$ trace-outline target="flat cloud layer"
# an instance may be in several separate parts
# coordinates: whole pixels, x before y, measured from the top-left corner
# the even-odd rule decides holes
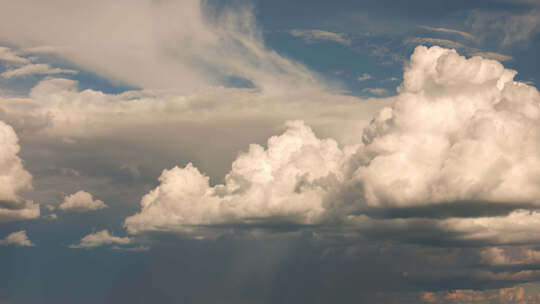
[[[300,225],[323,224],[337,219],[361,228],[397,223],[392,220],[373,220],[368,217],[354,215],[372,208],[406,208],[450,204],[457,202],[500,204],[515,204],[515,210],[524,205],[538,206],[540,169],[540,144],[539,108],[540,96],[535,88],[512,80],[516,72],[505,68],[497,61],[475,57],[468,59],[449,49],[417,47],[404,74],[404,81],[392,106],[382,109],[365,130],[357,135],[364,145],[339,146],[333,139],[318,139],[309,127],[300,122],[292,122],[285,134],[269,139],[266,149],[254,144],[236,159],[223,185],[209,186],[208,178],[191,165],[162,171],[159,186],[143,197],[140,213],[126,219],[125,225],[130,233],[159,230],[194,233],[214,225],[289,223]],[[538,212],[516,211],[506,216],[440,220],[430,220],[434,228],[460,235],[455,239],[464,242],[474,240],[496,243],[523,242],[535,239],[532,233],[538,226]],[[508,229],[511,222],[518,218],[523,225]]]

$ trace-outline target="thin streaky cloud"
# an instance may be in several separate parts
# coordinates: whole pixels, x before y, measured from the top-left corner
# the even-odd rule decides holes
[[[462,37],[472,40],[476,39],[475,38],[473,35],[463,31],[452,29],[440,27],[420,26],[419,27],[425,30],[442,33],[452,34],[456,34],[461,36]]]
[[[53,68],[48,64],[28,64],[19,68],[6,71],[0,74],[4,78],[11,78],[28,76],[35,75],[43,75],[64,74],[71,74],[73,75],[78,73],[77,71],[66,69],[57,68]]]
[[[514,57],[495,52],[482,52],[478,51],[480,52],[475,52],[470,55],[473,56],[480,56],[489,59],[493,59],[499,61],[509,61],[514,59],[512,58]]]
[[[317,41],[332,41],[343,45],[350,46],[352,42],[349,38],[347,38],[345,34],[341,33],[329,32],[329,31],[313,29],[293,29],[288,31],[288,33],[296,37],[302,38],[305,42],[309,43],[313,43]]]

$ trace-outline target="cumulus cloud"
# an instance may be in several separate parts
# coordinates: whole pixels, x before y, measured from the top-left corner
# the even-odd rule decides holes
[[[132,239],[128,237],[118,237],[110,234],[108,230],[103,230],[98,232],[90,234],[82,238],[79,244],[71,245],[68,247],[73,248],[78,248],[89,249],[111,244],[126,245],[131,243]]]
[[[540,131],[537,124],[539,95],[535,88],[512,81],[516,71],[506,69],[496,61],[475,57],[468,59],[458,55],[455,51],[434,47],[430,48],[418,47],[412,56],[411,61],[404,74],[404,80],[393,108],[383,109],[363,133],[365,146],[360,155],[366,158],[355,174],[366,193],[365,198],[368,205],[405,205],[464,200],[476,200],[536,203],[539,189],[536,185],[535,178],[540,172],[537,140]]]
[[[265,148],[254,144],[236,159],[223,184],[210,187],[208,178],[192,165],[163,171],[159,186],[144,196],[141,202],[141,212],[126,219],[125,226],[131,234],[149,231],[173,231],[196,233],[202,227],[237,224],[244,225],[259,225],[270,222],[303,225],[321,224],[336,216],[349,219],[351,212],[365,212],[371,208],[407,208],[468,202],[473,204],[514,204],[516,210],[526,204],[537,206],[540,189],[537,185],[540,175],[540,128],[538,123],[540,95],[535,88],[512,80],[516,72],[504,68],[499,62],[479,57],[465,58],[455,51],[437,47],[428,48],[420,46],[414,52],[404,74],[404,80],[392,106],[382,109],[359,136],[364,143],[359,146],[339,146],[334,139],[318,139],[307,126],[300,122],[289,123],[289,128],[283,135],[271,138]],[[447,232],[456,234],[455,240],[463,242],[476,241],[499,244],[537,240],[532,232],[539,226],[537,213],[517,210],[503,217],[490,217],[480,213],[478,218],[455,218],[427,221],[438,233]],[[370,229],[382,223],[366,217],[352,217],[360,229]],[[388,220],[390,224],[402,228],[415,222]]]
[[[0,245],[13,245],[23,247],[31,247],[35,245],[28,239],[25,229],[20,231],[16,232],[10,234],[3,239],[0,239]]]
[[[21,191],[32,190],[32,176],[24,169],[22,160],[18,156],[20,149],[18,142],[18,138],[12,127],[0,121],[0,221],[28,219],[39,217],[40,213],[39,206],[30,201],[24,201],[19,195]]]
[[[66,211],[84,212],[89,211],[93,211],[103,209],[108,207],[103,201],[99,200],[94,200],[91,194],[85,191],[81,190],[65,197],[63,202],[59,205],[58,209]]]
[[[347,46],[351,44],[351,40],[347,38],[345,34],[313,29],[294,29],[287,31],[293,36],[302,38],[305,41],[309,43],[313,43],[317,41],[331,41],[339,43]]]
[[[8,70],[0,74],[3,78],[11,78],[27,76],[34,75],[41,75],[64,74],[77,74],[77,71],[67,69],[53,68],[48,64],[28,64],[21,67],[14,69]]]
[[[270,138],[266,149],[258,145],[251,145],[248,152],[240,154],[233,164],[231,172],[225,177],[226,183],[210,187],[208,178],[190,164],[183,168],[176,167],[170,170],[164,170],[160,178],[160,185],[142,198],[140,213],[126,219],[125,225],[130,234],[145,231],[175,230],[182,232],[191,232],[195,225],[213,225],[234,223],[247,224],[261,224],[269,220],[284,223],[289,222],[306,225],[316,223],[324,213],[325,209],[323,197],[329,186],[343,181],[342,167],[354,149],[341,150],[333,139],[322,140],[317,138],[309,127],[298,121],[288,123],[288,129],[283,135]]]

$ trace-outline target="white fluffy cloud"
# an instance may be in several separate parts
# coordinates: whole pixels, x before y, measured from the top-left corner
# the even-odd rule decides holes
[[[540,176],[540,145],[539,108],[540,96],[535,88],[512,81],[515,71],[506,69],[496,61],[475,57],[468,59],[458,55],[455,51],[436,47],[428,48],[418,47],[412,56],[411,61],[404,74],[404,81],[400,88],[400,93],[393,106],[382,110],[363,134],[365,146],[358,154],[364,159],[354,177],[365,190],[365,200],[368,205],[377,206],[395,205],[400,206],[420,205],[446,201],[473,200],[537,203],[540,192],[537,181]]]
[[[80,212],[93,211],[103,209],[107,207],[107,206],[103,201],[99,200],[94,200],[91,194],[85,191],[81,190],[65,197],[63,202],[58,206],[59,210]]]
[[[3,239],[0,239],[0,245],[12,245],[24,247],[30,247],[34,246],[27,236],[26,231],[22,230],[22,231],[15,232],[10,234]]]
[[[191,165],[164,171],[160,179],[160,185],[142,198],[140,213],[126,219],[125,225],[130,233],[157,230],[195,232],[198,225],[257,224],[274,221],[308,224],[320,223],[330,216],[368,207],[380,208],[422,206],[459,201],[538,204],[540,172],[540,96],[535,88],[512,81],[516,71],[506,69],[497,61],[476,57],[468,59],[451,50],[438,47],[427,48],[421,46],[416,49],[404,74],[404,81],[392,106],[381,110],[361,135],[364,145],[339,147],[333,139],[319,139],[301,122],[292,123],[283,135],[271,138],[266,149],[254,144],[236,159],[224,184],[211,187],[207,178]],[[538,227],[536,212],[530,216],[524,211],[517,211],[503,218],[453,219],[435,223],[444,229],[464,233],[462,240],[480,239],[502,244],[518,236],[506,227],[516,217],[527,221],[527,229]],[[522,241],[531,240],[531,235],[527,234]]]
[[[288,123],[288,129],[283,135],[270,138],[266,149],[258,145],[251,145],[248,152],[240,154],[233,164],[231,172],[225,178],[225,184],[210,187],[208,179],[189,163],[184,169],[176,167],[170,170],[164,170],[160,178],[160,186],[144,196],[141,202],[142,212],[126,219],[125,225],[129,232],[134,233],[153,230],[174,230],[188,232],[192,230],[191,225],[211,225],[232,223],[253,224],[265,223],[269,218],[274,221],[304,224],[314,224],[325,213],[324,194],[333,184],[343,182],[343,168],[354,149],[341,150],[333,139],[322,140],[317,138],[309,127],[298,121]]]
[[[68,247],[73,248],[83,248],[88,249],[98,247],[105,245],[115,244],[120,245],[126,245],[131,243],[133,241],[128,237],[118,237],[111,234],[107,230],[103,230],[98,232],[90,234],[82,238],[79,244],[71,245]]]
[[[19,196],[19,192],[32,189],[32,176],[23,167],[22,161],[17,155],[20,149],[18,142],[18,138],[13,129],[8,125],[0,120],[0,221],[27,219],[39,217],[40,213],[39,206],[30,201],[25,201]]]

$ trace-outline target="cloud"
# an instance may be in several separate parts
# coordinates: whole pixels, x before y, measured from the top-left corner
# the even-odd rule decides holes
[[[450,40],[445,39],[433,38],[413,37],[415,38],[409,38],[405,40],[405,44],[414,44],[412,45],[424,44],[440,46],[448,48],[459,49],[461,49],[465,47],[463,44]]]
[[[30,247],[34,246],[28,238],[25,230],[20,231],[16,232],[10,234],[6,237],[4,239],[0,239],[0,245],[13,245],[23,247]]]
[[[540,251],[531,248],[515,247],[508,247],[504,248],[496,247],[488,247],[490,248],[483,249],[480,253],[481,260],[484,264],[492,266],[504,266],[527,265],[535,265],[540,263]]]
[[[77,74],[77,71],[67,69],[53,68],[47,64],[28,64],[23,66],[16,69],[9,70],[2,73],[0,75],[5,78],[11,78],[27,76],[34,75],[42,75],[65,74]]]
[[[18,138],[12,127],[0,121],[0,221],[4,221],[28,219],[39,217],[40,211],[38,205],[30,201],[24,201],[19,195],[20,192],[32,189],[32,176],[23,167],[23,162],[18,156],[20,149],[18,142]]]
[[[460,289],[449,291],[427,292],[422,293],[421,299],[427,303],[445,303],[449,304],[458,303],[495,303],[508,304],[512,303],[527,304],[536,304],[540,303],[540,295],[532,293],[532,286],[528,286],[516,286],[508,288],[481,290]]]
[[[476,39],[475,38],[474,36],[466,32],[453,29],[446,28],[440,27],[420,26],[419,27],[425,30],[441,33],[450,34],[456,34],[462,37],[472,40]]]
[[[94,200],[91,194],[85,191],[81,190],[65,197],[63,202],[59,205],[58,209],[66,211],[84,212],[89,211],[93,211],[103,209],[108,207],[103,201],[99,200]]]
[[[494,52],[474,52],[470,55],[473,56],[480,56],[489,59],[491,59],[503,62],[513,60],[513,57],[511,56],[506,55]]]
[[[232,166],[232,171],[226,176],[224,185],[209,186],[209,179],[190,164],[183,168],[177,167],[164,171],[159,179],[160,185],[142,198],[141,202],[142,212],[126,219],[125,226],[130,233],[137,233],[145,231],[168,231],[191,232],[195,230],[197,225],[214,225],[234,223],[247,224],[263,224],[268,221],[309,225],[317,222],[325,211],[323,195],[332,184],[342,182],[343,176],[341,169],[352,150],[342,151],[334,140],[319,140],[312,131],[301,122],[289,122],[287,131],[283,135],[270,138],[266,149],[258,145],[251,145],[248,152],[240,154]]]
[[[29,60],[14,53],[10,48],[4,47],[0,47],[0,61],[3,61],[8,63],[17,64],[28,64]]]
[[[366,73],[362,74],[363,75],[357,77],[358,82],[359,81],[363,81],[371,79],[373,77],[369,74]]]
[[[110,249],[121,251],[134,252],[140,252],[149,251],[151,248],[147,246],[126,247],[125,247],[114,246]]]
[[[363,93],[367,93],[372,95],[379,96],[385,95],[389,94],[389,90],[384,88],[366,88],[362,90]]]
[[[5,3],[0,14],[0,39],[23,50],[33,49],[44,46],[59,51],[55,54],[80,68],[115,82],[139,88],[177,89],[185,92],[212,86],[229,85],[231,77],[244,79],[258,89],[274,92],[280,90],[301,89],[327,86],[321,77],[304,66],[282,56],[265,46],[261,31],[255,23],[253,12],[249,6],[224,6],[219,10],[207,2],[198,0],[174,1],[154,1],[150,0],[134,1],[123,0],[113,3],[103,0],[90,2],[81,0],[73,1],[68,5],[63,5],[63,1],[57,0],[47,4],[31,0]],[[36,14],[51,16],[47,21],[35,18]],[[133,29],[132,24],[138,24],[137,35]],[[118,23],[121,18],[124,22]]]
[[[395,229],[399,237],[412,232],[408,227],[426,225],[433,228],[433,239],[447,237],[447,241],[504,244],[536,240],[532,232],[539,226],[538,213],[521,210],[512,211],[512,203],[519,210],[525,205],[538,206],[540,191],[536,181],[540,178],[540,128],[536,122],[540,119],[539,92],[534,88],[512,80],[516,72],[504,68],[499,62],[479,57],[465,58],[455,51],[437,47],[428,48],[421,46],[416,48],[404,73],[403,81],[392,106],[382,109],[358,136],[364,142],[360,145],[341,146],[333,139],[320,139],[302,122],[291,122],[283,135],[270,138],[266,148],[251,144],[249,151],[238,156],[222,185],[210,186],[208,178],[192,165],[164,170],[159,180],[160,185],[145,195],[141,201],[141,212],[126,219],[125,226],[130,234],[151,231],[174,231],[197,235],[212,227],[225,228],[282,225],[322,225],[337,219],[370,233]],[[496,206],[504,201],[507,215],[502,217],[489,216],[488,210],[473,217],[423,220],[411,219],[374,220],[365,215],[359,216],[351,214],[365,213],[374,208],[408,208],[450,204],[459,206],[458,202]],[[412,241],[415,235],[404,236]]]
[[[532,37],[540,32],[540,10],[536,9],[529,9],[524,13],[520,14],[505,12],[499,13],[475,11],[471,14],[468,22],[473,32],[484,40],[494,41],[498,44],[504,47],[509,47],[516,44],[527,43]]]
[[[106,245],[114,244],[123,245],[131,244],[132,240],[128,237],[118,237],[111,234],[107,230],[104,230],[88,235],[82,238],[79,244],[68,246],[71,248],[80,248],[87,249],[94,248]]]
[[[287,32],[296,37],[300,37],[305,41],[309,43],[313,43],[319,41],[331,41],[348,46],[352,43],[350,39],[346,38],[346,35],[341,33],[336,33],[322,30],[308,29],[294,29]]]

